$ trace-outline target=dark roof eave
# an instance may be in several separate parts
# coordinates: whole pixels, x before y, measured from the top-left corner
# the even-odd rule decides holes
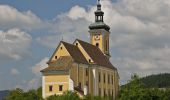
[[[58,72],[62,72],[69,71],[69,69],[65,70],[47,70],[45,71],[41,70],[40,72],[44,73],[48,73],[49,71],[49,73]]]

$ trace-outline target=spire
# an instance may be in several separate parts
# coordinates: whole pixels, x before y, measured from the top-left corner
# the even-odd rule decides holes
[[[95,13],[95,22],[90,25],[89,28],[90,30],[97,29],[104,29],[109,32],[110,28],[109,26],[104,23],[104,13],[101,9],[101,6],[100,1],[102,0],[97,0],[97,10],[93,13]]]
[[[100,0],[97,0],[97,4],[100,4]]]
[[[103,22],[103,19],[104,13],[101,9],[101,7],[100,0],[97,0],[97,11],[95,11],[95,22]]]
[[[101,10],[101,7],[100,0],[97,0],[97,10]]]

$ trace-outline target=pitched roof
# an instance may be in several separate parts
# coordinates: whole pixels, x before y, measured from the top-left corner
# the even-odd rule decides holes
[[[49,63],[49,67],[46,68],[41,71],[42,72],[53,71],[57,71],[55,70],[59,71],[68,70],[71,66],[73,62],[73,61],[72,57],[68,56],[62,56],[58,59],[56,60],[58,61],[52,62]]]
[[[78,47],[72,44],[71,44],[61,41],[62,44],[63,42],[63,44],[71,56],[74,60],[76,62],[87,64],[88,63],[85,58],[83,54],[81,52]]]
[[[99,48],[91,44],[78,39],[77,40],[88,54],[92,59],[95,63],[101,66],[113,69],[116,69],[111,63],[109,60],[102,52]]]

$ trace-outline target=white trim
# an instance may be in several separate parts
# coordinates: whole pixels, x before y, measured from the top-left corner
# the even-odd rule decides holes
[[[83,80],[82,89],[85,85],[84,84],[85,77],[84,79],[84,67],[83,69]]]
[[[78,78],[79,74],[79,65],[77,63],[77,87],[79,83],[79,76]]]
[[[44,99],[46,94],[45,93],[45,76],[42,76],[42,96]]]
[[[74,91],[74,83],[72,79],[71,79],[69,75],[69,91]]]
[[[48,85],[61,84],[68,84],[68,82],[47,82],[44,84]]]
[[[93,83],[94,82],[93,84],[94,94],[96,97],[96,69],[94,69],[96,68],[92,69],[93,75],[93,81],[94,79]]]
[[[107,71],[111,72],[115,72],[115,70],[112,70],[112,71],[108,69],[101,67],[103,68],[98,68],[98,69]]]

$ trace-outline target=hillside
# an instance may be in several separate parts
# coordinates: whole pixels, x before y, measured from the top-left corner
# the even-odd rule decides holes
[[[170,88],[170,74],[166,73],[162,74],[152,75],[141,78],[141,80],[144,84],[146,87],[151,88],[156,88],[154,87],[161,88]]]
[[[0,100],[1,100],[9,94],[9,91],[7,90],[2,90],[4,91],[0,91]]]

